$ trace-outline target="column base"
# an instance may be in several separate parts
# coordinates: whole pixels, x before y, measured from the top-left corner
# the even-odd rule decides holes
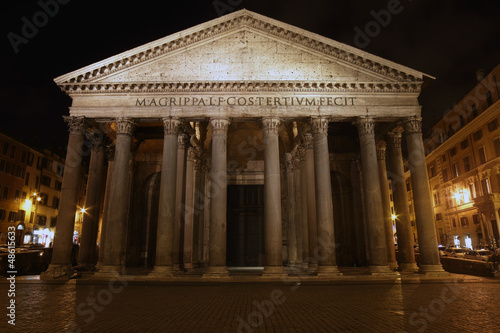
[[[395,270],[394,272],[388,265],[386,266],[369,266],[369,271],[371,275],[378,276],[395,276],[396,274]]]
[[[40,275],[40,279],[43,280],[54,280],[58,279],[63,280],[68,280],[71,276],[73,274],[73,270],[69,264],[63,265],[50,264],[46,271],[42,272]]]
[[[443,268],[441,264],[433,265],[428,265],[420,264],[418,274],[423,274],[427,276],[450,276],[450,273],[446,272]]]
[[[123,275],[125,270],[124,267],[116,265],[102,265],[99,267],[99,271],[94,274],[94,278],[99,278],[108,279],[112,277],[114,277],[113,278],[118,276]]]
[[[307,271],[308,271],[309,267],[309,264],[306,262],[302,262],[301,265],[302,270]]]
[[[396,271],[398,269],[398,265],[397,261],[391,261],[393,262],[389,262],[389,265],[388,263],[390,269],[394,271]]]
[[[400,271],[403,273],[416,273],[420,270],[419,269],[416,263],[400,263],[399,266]]]
[[[316,273],[318,268],[318,264],[316,263],[309,263],[307,271],[310,273]]]
[[[286,274],[283,266],[265,266],[263,271],[262,274],[262,278],[282,278],[283,276],[287,276],[287,274]]]
[[[342,274],[339,270],[337,266],[320,266],[322,265],[318,266],[318,278],[328,278],[341,276]]]
[[[184,263],[183,269],[186,271],[193,270],[194,268],[193,264],[191,263]]]
[[[211,279],[228,279],[229,277],[229,273],[226,266],[210,266],[206,267],[205,271],[202,277],[204,278]]]
[[[148,275],[149,277],[160,278],[172,278],[174,277],[173,270],[172,266],[154,266],[154,269]]]

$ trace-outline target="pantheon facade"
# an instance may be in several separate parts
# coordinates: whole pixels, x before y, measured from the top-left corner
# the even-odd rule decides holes
[[[410,273],[444,274],[440,262],[421,131],[421,107],[418,100],[425,74],[338,42],[247,10],[241,10],[133,49],[56,78],[57,85],[73,99],[69,117],[65,117],[70,133],[52,264],[42,277],[49,279],[66,275],[71,261],[72,239],[82,158],[90,154],[86,201],[78,263],[99,269],[96,275],[104,277],[136,266],[153,278],[176,278],[191,274],[205,278],[228,278],[232,267],[262,267],[262,277],[276,277],[301,273],[324,278],[333,278],[342,274],[338,267],[367,267],[372,275],[393,275],[397,270]],[[407,144],[418,235],[419,261],[417,266],[410,223],[401,143]],[[396,218],[397,252],[396,256],[389,185],[392,189]]]

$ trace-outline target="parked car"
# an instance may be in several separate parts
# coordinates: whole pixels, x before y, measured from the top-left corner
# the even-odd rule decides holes
[[[464,259],[487,261],[485,262],[491,261],[491,258],[493,254],[491,251],[487,250],[472,250],[470,251],[469,251],[465,254]]]
[[[466,252],[469,251],[468,249],[464,248],[446,248],[446,249],[442,251],[442,255],[448,257],[463,258]]]

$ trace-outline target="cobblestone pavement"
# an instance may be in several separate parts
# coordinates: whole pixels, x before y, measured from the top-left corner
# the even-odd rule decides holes
[[[0,305],[2,309],[1,332],[171,332],[500,332],[500,284],[487,282],[384,284],[369,283],[359,284],[291,284],[278,282],[261,284],[200,284],[153,285],[135,284],[117,281],[95,285],[77,284],[73,280],[65,284],[31,283],[16,283],[16,328],[9,325],[5,313],[8,302],[7,292],[9,285],[3,281],[0,285]]]

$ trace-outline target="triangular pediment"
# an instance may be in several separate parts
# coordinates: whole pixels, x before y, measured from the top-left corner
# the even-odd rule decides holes
[[[212,84],[217,82],[305,82],[305,85],[321,82],[339,86],[362,84],[402,84],[419,85],[425,74],[349,46],[301,29],[246,10],[242,10],[147,44],[59,77],[55,79],[56,83],[69,93],[85,90],[112,90],[120,86],[129,89],[145,89],[165,88],[165,84]]]

